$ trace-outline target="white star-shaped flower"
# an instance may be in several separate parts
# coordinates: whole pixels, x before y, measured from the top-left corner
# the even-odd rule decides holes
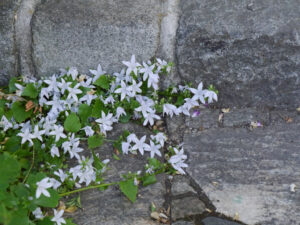
[[[68,86],[68,91],[69,93],[67,97],[67,99],[72,99],[76,102],[78,102],[78,99],[77,94],[81,94],[83,92],[78,88],[80,87],[80,83],[78,83],[73,87],[75,88],[69,87]]]
[[[133,71],[136,76],[137,74],[137,67],[142,65],[140,65],[140,64],[136,62],[135,57],[135,55],[132,55],[131,60],[132,61],[123,61],[122,63],[128,67],[126,71],[126,75],[128,75]]]
[[[146,148],[145,146],[145,151],[149,151],[150,152],[150,156],[152,159],[155,155],[155,154],[161,157],[161,153],[159,149],[162,147],[158,144],[157,146],[153,141],[150,140],[150,147],[149,144]]]
[[[64,82],[66,81],[62,78],[61,77],[61,82],[58,82],[58,86],[61,90],[61,94],[65,94],[64,93],[69,87],[71,83],[72,82]]]
[[[37,200],[39,198],[41,194],[45,195],[46,197],[50,197],[50,193],[46,190],[51,187],[52,187],[52,183],[50,181],[48,177],[45,178],[35,184],[37,184],[36,196]]]
[[[67,75],[72,77],[73,81],[74,79],[75,81],[78,75],[78,71],[75,67],[71,67],[67,72]]]
[[[126,113],[124,109],[125,108],[119,107],[117,107],[116,112],[116,116],[118,120],[121,115],[126,115]]]
[[[44,80],[45,83],[48,84],[48,88],[47,86],[48,91],[60,92],[58,86],[58,84],[57,79],[55,75],[54,75],[48,80]]]
[[[50,152],[52,157],[54,158],[55,154],[58,158],[60,156],[59,151],[59,149],[55,146],[57,145],[52,145]]]
[[[63,133],[64,129],[62,126],[58,125],[54,125],[53,129],[54,128],[49,134],[55,136],[56,136],[55,141],[56,142],[58,142],[60,138],[66,138],[66,135]]]
[[[197,89],[193,88],[190,88],[190,91],[195,95],[191,98],[195,100],[201,100],[199,101],[203,104],[205,104],[205,100],[204,97],[205,91],[203,89],[203,83],[201,82],[198,86],[198,88]]]
[[[163,114],[167,114],[168,115],[172,118],[174,114],[177,115],[179,115],[180,111],[175,105],[169,104],[164,104],[163,107]]]
[[[108,113],[107,115],[102,111],[101,115],[103,116],[95,121],[100,124],[99,125],[99,126],[102,133],[104,133],[104,135],[106,135],[106,131],[109,131],[113,129],[112,127],[113,121],[113,115],[112,113]]]
[[[114,93],[121,93],[121,101],[127,96],[131,97],[129,96],[133,95],[130,93],[132,93],[129,87],[127,87],[125,83],[123,82],[125,81],[121,81],[121,87],[117,89],[116,89]]]
[[[154,110],[151,110],[151,111],[145,114],[144,117],[145,119],[143,123],[143,126],[146,126],[148,123],[152,126],[154,123],[154,119],[161,119],[161,117],[157,115],[156,115]]]
[[[87,126],[81,129],[84,130],[87,136],[92,136],[94,134],[94,130],[89,126]]]
[[[32,135],[33,138],[36,138],[40,140],[40,141],[44,141],[42,139],[42,135],[46,134],[45,133],[45,130],[39,130],[39,126],[37,125],[35,125],[34,131]]]
[[[142,156],[144,153],[145,147],[146,149],[149,145],[145,143],[146,137],[146,135],[145,135],[140,139],[137,138],[135,141],[135,145],[133,145],[132,150],[138,150]]]
[[[57,225],[66,224],[66,222],[62,217],[62,216],[64,212],[64,210],[55,211],[57,210],[55,209],[53,209],[54,213],[54,216],[51,220],[51,221],[56,223]]]
[[[66,173],[64,173],[62,169],[58,169],[60,170],[54,172],[54,174],[58,176],[60,178],[61,182],[64,182],[65,180],[68,176]]]
[[[90,105],[92,101],[92,100],[97,98],[97,96],[89,93],[87,93],[87,94],[82,97],[81,97],[79,101],[82,102],[86,102],[87,105]]]
[[[21,132],[16,135],[22,137],[21,145],[22,144],[23,144],[28,141],[32,146],[33,144],[32,139],[34,138],[32,134],[31,134],[29,129],[27,129],[29,128],[25,129],[23,133]]]
[[[217,95],[214,91],[206,90],[205,89],[204,96],[206,98],[208,98],[208,103],[212,103],[214,101],[212,100],[218,101],[218,99]]]
[[[140,93],[143,91],[139,88],[142,86],[142,82],[140,82],[137,84],[135,80],[133,80],[132,85],[128,87],[128,89],[131,93],[130,92],[130,97],[133,97],[137,94],[135,93]]]
[[[151,139],[157,142],[158,143],[163,147],[164,145],[164,143],[167,139],[166,135],[164,133],[160,132],[155,135],[151,135]]]
[[[152,65],[150,66],[144,62],[143,63],[143,68],[140,69],[140,73],[143,73],[143,79],[144,81],[147,80],[148,76],[153,74],[153,70],[155,66],[156,65]]]
[[[94,83],[100,76],[105,74],[106,72],[107,71],[103,71],[101,66],[102,65],[98,64],[97,70],[90,70],[90,72],[94,75],[93,80]]]

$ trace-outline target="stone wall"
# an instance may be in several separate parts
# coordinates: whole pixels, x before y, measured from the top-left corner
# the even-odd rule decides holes
[[[252,0],[227,0],[223,1],[211,0],[130,0],[1,0],[0,7],[0,84],[7,83],[10,76],[20,75],[48,76],[67,66],[75,66],[83,73],[88,73],[88,69],[94,68],[100,63],[105,71],[110,73],[122,69],[121,61],[129,59],[134,53],[140,61],[156,56],[175,62],[173,74],[162,85],[184,81],[204,81],[206,85],[214,84],[220,92],[220,105],[225,106],[239,106],[243,107],[260,106],[294,108],[300,103],[300,9],[298,0],[272,0],[268,1]]]

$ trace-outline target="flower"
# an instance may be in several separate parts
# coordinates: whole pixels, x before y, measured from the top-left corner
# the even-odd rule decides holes
[[[150,73],[152,74],[149,74],[147,85],[148,88],[152,86],[154,90],[157,90],[158,89],[159,75],[155,73]]]
[[[144,61],[143,64],[143,68],[140,69],[140,73],[143,73],[143,79],[144,81],[148,78],[150,74],[153,74],[153,70],[155,66],[155,65],[148,66]]]
[[[149,122],[151,126],[154,124],[154,119],[161,119],[161,117],[157,115],[156,115],[154,110],[151,110],[151,111],[145,114],[144,117],[145,119],[143,123],[143,126],[146,126],[148,123]]]
[[[47,191],[47,187],[48,188],[52,187],[52,183],[51,183],[49,178],[47,177],[45,178],[35,184],[37,184],[36,196],[37,200],[39,198],[41,194],[45,195],[46,197],[50,197],[50,193]]]
[[[156,141],[158,143],[163,147],[164,146],[164,142],[168,139],[167,138],[164,133],[160,132],[155,135],[152,135],[150,136],[152,140]]]
[[[11,128],[13,128],[12,122],[11,124],[4,115],[3,115],[1,119],[0,124],[3,128],[4,125],[4,129],[3,130],[4,132]]]
[[[57,145],[52,145],[50,152],[52,157],[54,158],[56,154],[57,158],[58,157],[60,156],[59,151],[59,149],[55,146]]]
[[[72,67],[67,71],[67,75],[72,77],[73,80],[77,80],[76,79],[78,75],[78,72],[76,68],[75,67]]]
[[[54,216],[51,220],[51,221],[56,223],[57,225],[66,224],[66,222],[62,217],[62,216],[64,212],[64,210],[60,210],[58,211],[55,209],[53,209],[54,213]]]
[[[68,87],[68,89],[69,95],[68,93],[67,99],[71,99],[73,98],[75,102],[78,102],[78,99],[77,94],[79,94],[83,92],[78,88],[80,87],[80,83],[78,83],[72,88],[73,87]]]
[[[99,125],[99,126],[102,133],[104,133],[104,135],[106,135],[106,131],[109,131],[113,129],[112,127],[113,121],[113,115],[112,113],[108,113],[106,116],[102,110],[101,115],[103,116],[95,121],[100,124]]]
[[[27,127],[23,133],[21,132],[16,135],[22,137],[21,145],[22,144],[23,144],[28,141],[32,146],[33,144],[32,139],[35,137],[31,134],[29,129]]]
[[[45,130],[39,130],[39,129],[38,125],[35,125],[34,131],[32,135],[33,138],[36,138],[40,140],[40,141],[44,141],[42,139],[42,135],[45,134]]]
[[[173,114],[178,115],[179,115],[180,111],[175,105],[169,104],[164,104],[163,107],[163,115],[165,114],[170,115],[171,119],[173,116]]]
[[[208,98],[208,103],[212,103],[214,101],[212,100],[218,101],[218,99],[217,95],[214,91],[206,90],[204,93],[204,97],[207,98]]]
[[[157,146],[153,141],[150,140],[150,147],[149,145],[145,147],[145,151],[150,151],[150,156],[152,159],[155,155],[155,154],[161,157],[161,152],[158,150],[162,147],[158,144]]]
[[[80,98],[79,101],[82,102],[86,102],[87,105],[90,105],[93,99],[97,98],[97,96],[89,93],[87,93],[87,94]]]
[[[185,163],[184,162],[187,158],[187,157],[184,153],[183,147],[180,151],[178,149],[174,147],[173,149],[175,153],[175,155],[171,156],[171,157],[168,162],[172,165],[173,168],[177,170],[180,174],[185,174],[184,170],[181,168],[185,168],[189,166]]]
[[[58,86],[61,90],[61,94],[65,94],[64,93],[69,87],[71,83],[72,82],[64,82],[66,81],[62,78],[61,77],[61,82],[58,82],[57,84]]]
[[[89,126],[87,126],[83,128],[80,130],[84,130],[87,136],[92,136],[94,134],[94,130]]]
[[[35,217],[37,219],[43,219],[44,217],[43,213],[42,212],[40,207],[37,207],[32,213]]]
[[[145,135],[140,139],[136,138],[136,140],[134,140],[135,144],[132,148],[132,150],[139,150],[140,154],[143,155],[144,153],[144,149],[148,147],[149,145],[145,143],[146,137],[146,135]]]
[[[52,135],[56,136],[55,141],[56,142],[58,142],[60,138],[66,138],[66,135],[63,133],[64,129],[62,126],[58,125],[55,124],[53,128],[55,128],[48,134],[50,135]]]
[[[135,61],[135,55],[132,55],[131,60],[132,61],[123,61],[122,63],[128,67],[126,71],[126,75],[128,75],[133,71],[136,76],[137,74],[137,66],[141,66],[140,64]]]
[[[98,64],[97,70],[90,70],[90,72],[94,75],[93,82],[95,82],[100,76],[105,74],[106,72],[107,71],[103,71],[101,66],[102,65]]]
[[[121,87],[117,89],[116,89],[114,93],[121,93],[121,101],[127,96],[132,96],[132,92],[130,88],[126,86],[127,85],[123,82],[125,81],[121,81]]]
[[[195,95],[191,98],[195,100],[201,100],[199,101],[203,104],[205,104],[205,100],[204,97],[205,91],[203,89],[203,83],[201,82],[198,86],[198,88],[197,89],[191,88],[190,87],[190,91]]]
[[[60,178],[61,182],[65,182],[63,181],[69,176],[65,173],[64,173],[62,169],[58,169],[60,170],[54,172],[54,175],[56,175]]]
[[[125,108],[119,107],[117,107],[116,112],[116,116],[118,120],[121,115],[126,115],[126,113],[124,109]]]
[[[57,79],[55,75],[54,75],[48,80],[44,80],[45,83],[48,84],[48,91],[60,92],[58,88],[58,83],[56,79]]]
[[[131,93],[130,92],[130,97],[133,97],[137,94],[135,93],[140,93],[143,91],[139,88],[142,86],[142,82],[140,82],[137,84],[135,80],[133,80],[132,85],[128,87],[128,89]]]
[[[131,147],[130,143],[126,142],[122,142],[122,150],[123,154],[128,154],[129,151],[131,151]]]

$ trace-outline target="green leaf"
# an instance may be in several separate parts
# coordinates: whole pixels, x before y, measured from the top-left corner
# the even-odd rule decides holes
[[[12,138],[11,136],[5,144],[5,150],[12,153],[17,151],[21,146],[20,144],[21,142],[21,137],[17,136],[12,136]]]
[[[0,155],[0,190],[2,190],[6,189],[9,185],[9,183],[13,182],[16,180],[20,173],[20,167],[18,161],[9,154],[7,153],[3,153],[5,154]]]
[[[29,219],[27,215],[27,210],[25,209],[18,209],[18,210],[14,212],[12,218],[8,224],[9,225],[20,225],[27,224],[29,223]]]
[[[17,79],[18,78],[14,77],[10,79],[9,84],[9,93],[14,93],[17,89],[15,85],[16,81],[17,83]]]
[[[57,206],[59,200],[59,196],[57,192],[55,190],[51,189],[47,189],[50,194],[50,197],[47,197],[42,194],[41,195],[38,199],[35,199],[35,203],[40,206],[46,207],[50,207],[53,208]]]
[[[151,184],[156,183],[157,180],[154,174],[150,174],[152,175],[145,176],[142,178],[143,184],[143,186],[146,186]]]
[[[66,225],[77,225],[71,221],[73,220],[71,219],[66,219],[65,222],[66,220]]]
[[[12,104],[12,109],[11,107],[13,114],[13,115],[15,119],[18,123],[20,123],[24,121],[31,116],[32,112],[32,110],[26,112],[25,109],[25,104],[24,106],[21,102],[17,101]]]
[[[81,104],[83,105],[80,105],[78,110],[78,114],[83,124],[84,123],[87,121],[88,117],[90,117],[92,113],[92,109],[89,105],[85,104]]]
[[[22,96],[26,96],[32,98],[36,98],[38,95],[39,94],[33,83],[29,83],[29,85],[28,83],[22,93]]]
[[[134,178],[129,179],[124,181],[121,181],[119,185],[120,185],[120,189],[125,196],[131,201],[134,203],[136,199],[137,191],[138,193],[138,188],[134,183]]]
[[[78,117],[75,113],[71,113],[66,119],[64,123],[64,127],[66,131],[72,132],[76,132],[80,130],[81,128],[81,126],[80,121]]]
[[[119,117],[119,122],[124,123],[128,123],[130,121],[131,117],[132,116],[128,113],[125,115],[123,115]]]
[[[100,87],[106,90],[108,90],[110,85],[110,81],[108,77],[104,75],[100,76],[94,83],[95,85]]]
[[[120,156],[119,158],[116,154],[113,153],[113,158],[116,160],[120,160]]]
[[[96,148],[102,145],[103,143],[103,137],[100,135],[93,135],[95,136],[90,136],[88,139],[88,146],[91,150],[92,149]]]
[[[160,168],[161,166],[161,162],[158,160],[154,158],[149,158],[149,165],[154,167],[152,168],[155,170],[156,170]]]
[[[101,112],[104,111],[105,107],[104,103],[99,99],[96,99],[92,109],[92,117],[99,118],[101,117]]]
[[[92,151],[92,155],[94,159],[93,166],[94,164],[94,166],[97,170],[101,170],[104,166],[104,165],[97,156],[94,151],[93,149]]]
[[[39,220],[37,223],[37,225],[54,225],[54,222],[52,222],[50,217],[46,217],[42,220]]]

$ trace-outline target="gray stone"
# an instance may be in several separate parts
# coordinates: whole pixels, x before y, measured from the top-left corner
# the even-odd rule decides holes
[[[19,0],[1,0],[0,5],[0,85],[4,85],[8,82],[9,78],[16,75],[17,63],[16,48],[14,44],[14,27],[15,13],[18,7]]]
[[[168,138],[173,142],[176,144],[180,144],[183,140],[183,134],[185,130],[185,116],[179,115],[181,116],[173,116],[172,118],[168,117],[166,119],[166,124],[169,137]]]
[[[172,219],[175,220],[182,219],[191,216],[201,214],[204,212],[205,212],[205,204],[195,196],[190,196],[192,197],[187,197],[179,199],[172,200]]]
[[[239,225],[239,223],[234,222],[227,220],[215,217],[208,217],[203,220],[202,221],[204,225]]]
[[[55,72],[60,68],[65,68],[68,66],[75,66],[83,73],[88,73],[88,69],[96,68],[99,63],[101,64],[103,69],[109,73],[115,72],[119,72],[121,68],[126,67],[120,62],[130,60],[132,54],[135,54],[138,61],[147,60],[154,56],[159,46],[159,38],[161,15],[161,8],[159,0],[151,0],[147,1],[137,0],[132,1],[118,0],[107,1],[103,0],[46,0],[37,8],[32,21],[33,37],[33,55],[36,72],[39,76],[44,75],[50,75]]]
[[[190,128],[198,130],[202,130],[207,129],[214,127],[218,127],[219,110],[213,110],[205,108],[201,109],[199,109],[200,113],[199,116],[193,117],[186,117],[186,121],[185,125]]]
[[[172,225],[194,225],[194,223],[187,221],[175,221],[177,222],[173,222]]]
[[[245,108],[247,109],[230,109],[229,113],[224,113],[223,125],[226,127],[237,127],[248,126],[253,122],[259,122],[263,125],[265,125],[269,123],[269,113],[267,110],[266,112],[260,111],[253,109]]]
[[[187,171],[204,191],[220,213],[233,217],[237,214],[242,222],[249,224],[277,225],[286,224],[297,224],[300,219],[300,207],[299,203],[300,195],[300,191],[290,192],[290,184],[294,184],[299,187],[300,166],[299,168],[300,158],[299,150],[300,146],[299,136],[300,122],[292,123],[281,123],[270,125],[266,127],[253,129],[252,131],[242,128],[225,128],[211,129],[204,132],[200,132],[196,135],[186,134],[184,138],[185,150],[188,155],[188,166]]]
[[[181,13],[177,37],[176,53],[178,66],[181,78],[196,83],[202,81],[207,85],[214,84],[220,92],[219,100],[220,104],[232,106],[258,106],[263,105],[288,107],[292,108],[299,104],[300,66],[299,62],[300,56],[300,9],[298,0],[292,0],[288,2],[275,0],[265,1],[256,0],[246,1],[191,0],[180,2]]]
[[[172,188],[171,190],[173,195],[177,195],[184,194],[190,192],[194,193],[196,194],[195,190],[189,185],[189,181],[187,177],[183,176],[175,176],[173,180],[172,181]]]
[[[136,203],[132,203],[121,193],[119,189],[115,187],[111,187],[104,191],[92,190],[84,192],[80,195],[83,208],[83,210],[79,210],[74,213],[68,215],[74,218],[75,223],[79,225],[113,225],[117,224],[128,225],[154,225],[158,223],[150,219],[150,207],[152,202],[159,208],[162,204],[164,200],[163,198],[164,190],[164,175],[159,175],[157,183],[149,186],[140,188]]]
[[[152,202],[156,205],[157,211],[161,208],[164,201],[165,189],[165,174],[161,174],[157,176],[157,183],[144,187],[140,187],[139,190],[136,203],[132,203],[123,195],[117,186],[112,186],[105,190],[104,191],[94,190],[87,191],[80,194],[83,210],[79,210],[69,216],[73,218],[75,223],[79,225],[110,225],[119,224],[130,225],[134,224],[141,225],[153,225],[158,223],[150,219],[150,207]],[[131,154],[125,155],[120,154],[121,161],[113,159],[114,149],[111,142],[106,142],[100,147],[94,150],[101,160],[110,159],[109,168],[104,175],[104,183],[119,181],[123,178],[120,176],[126,174],[130,171],[135,173],[139,170],[143,170],[149,156],[146,152],[144,156]],[[136,133],[138,137],[146,135],[149,139],[150,131],[146,128],[133,123],[126,124],[116,124],[112,132],[109,132],[107,138],[114,140],[118,138],[123,132],[125,130]],[[85,155],[91,155],[88,151]]]

